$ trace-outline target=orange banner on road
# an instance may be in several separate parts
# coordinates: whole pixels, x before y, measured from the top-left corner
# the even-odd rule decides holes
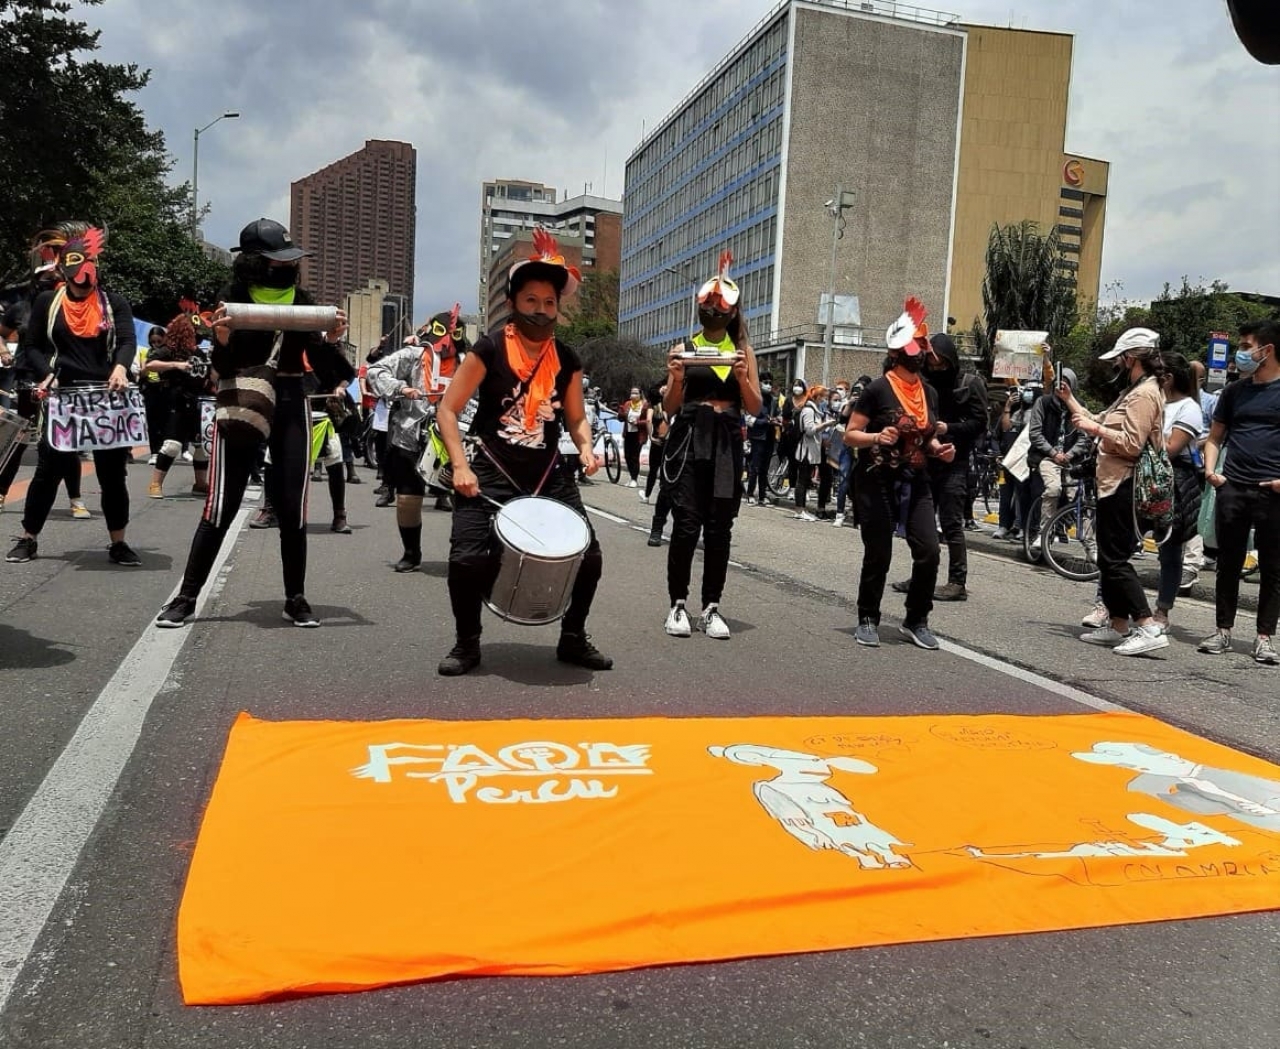
[[[1280,908],[1280,768],[1135,714],[1102,713],[1053,717],[963,716],[459,722],[267,723],[242,714],[233,729],[197,844],[179,916],[178,942],[181,985],[188,1004],[242,1003],[298,994],[356,990],[453,975],[570,975],[676,963],[1217,915]]]

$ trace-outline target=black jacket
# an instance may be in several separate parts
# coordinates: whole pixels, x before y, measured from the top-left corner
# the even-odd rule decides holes
[[[940,440],[951,443],[956,447],[955,463],[965,463],[971,450],[988,425],[985,384],[978,375],[960,375],[954,369],[926,372],[926,377],[938,394],[938,418],[946,424],[947,431]]]

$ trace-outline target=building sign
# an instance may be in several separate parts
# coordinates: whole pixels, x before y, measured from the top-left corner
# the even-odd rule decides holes
[[[1084,167],[1081,161],[1073,158],[1066,161],[1063,168],[1063,177],[1065,182],[1072,187],[1078,188],[1082,186],[1084,181],[1085,175]]]

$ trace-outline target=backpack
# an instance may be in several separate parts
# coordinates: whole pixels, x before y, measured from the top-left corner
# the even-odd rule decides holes
[[[1165,449],[1156,449],[1149,440],[1144,446],[1135,466],[1133,478],[1134,513],[1141,520],[1160,527],[1171,526],[1174,520],[1175,478],[1173,466]]]

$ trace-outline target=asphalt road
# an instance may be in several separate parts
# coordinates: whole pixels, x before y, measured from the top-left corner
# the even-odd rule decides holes
[[[538,1047],[811,1046],[1156,1049],[1274,1049],[1280,1045],[1280,918],[1274,913],[1028,936],[920,944],[562,979],[470,979],[248,1007],[185,1008],[176,987],[174,921],[191,848],[231,721],[242,708],[268,719],[595,717],[786,714],[1067,713],[1117,703],[1266,758],[1280,761],[1280,675],[1238,657],[1199,657],[1191,643],[1212,629],[1212,608],[1199,598],[1178,604],[1170,650],[1129,661],[1075,640],[1093,591],[1013,560],[1011,546],[975,537],[968,603],[939,606],[932,621],[947,650],[927,654],[890,636],[879,650],[857,650],[851,636],[859,545],[854,531],[789,520],[781,509],[743,507],[724,610],[735,633],[730,643],[665,638],[665,552],[645,546],[649,511],[633,490],[598,483],[585,491],[607,560],[589,631],[618,668],[596,676],[554,662],[554,633],[486,622],[484,666],[474,676],[444,681],[433,670],[452,638],[444,576],[449,516],[427,511],[422,572],[400,577],[389,570],[399,551],[392,510],[375,510],[370,485],[348,491],[354,536],[330,535],[326,487],[314,485],[308,597],[326,625],[304,632],[283,623],[275,533],[243,530],[197,623],[157,643],[149,621],[176,585],[200,506],[193,498],[145,500],[146,467],[130,469],[135,514],[129,537],[146,562],[140,570],[108,565],[102,521],[72,522],[61,499],[33,564],[0,566],[0,865],[31,885],[0,918],[0,944],[41,911],[41,892],[53,905],[29,949],[0,959],[0,1046],[16,1049],[113,1049],[127,1047]],[[124,740],[115,768],[92,749],[93,740]],[[96,510],[96,481],[86,479],[86,498]],[[100,719],[106,696],[120,716]]]

